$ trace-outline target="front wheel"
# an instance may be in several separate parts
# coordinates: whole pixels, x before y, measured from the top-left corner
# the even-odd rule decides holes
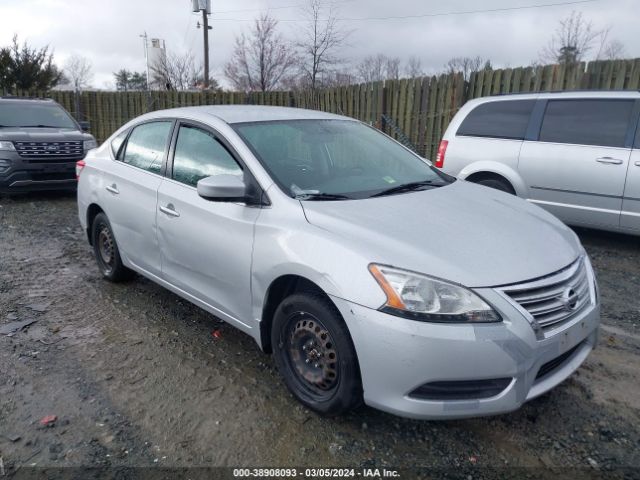
[[[331,415],[338,415],[356,407],[362,400],[362,388],[358,363],[354,347],[348,330],[336,308],[327,297],[321,294],[304,292],[291,295],[280,304],[274,315],[272,334],[273,353],[276,364],[288,388],[301,403],[322,414]]]

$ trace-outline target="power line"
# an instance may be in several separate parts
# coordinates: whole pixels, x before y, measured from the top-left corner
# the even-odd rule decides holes
[[[242,12],[263,11],[267,11],[285,9],[296,8],[300,7],[300,8],[308,6],[308,2],[304,4],[296,4],[281,6],[262,8],[257,8],[241,9],[221,11],[212,11],[211,14],[216,14],[237,13]],[[344,0],[342,1],[335,1],[325,3],[328,5],[337,5],[355,1],[357,0]]]
[[[484,13],[494,13],[511,11],[565,6],[597,2],[602,0],[573,0],[573,1],[554,3],[527,5],[512,7],[459,11],[455,11],[435,13],[429,13],[413,15],[396,16],[374,17],[350,17],[336,18],[336,21],[355,21],[388,20],[396,20],[422,18],[461,15]],[[211,21],[254,21],[254,19],[218,18],[212,18]],[[278,22],[306,22],[306,20],[300,19],[277,19]]]

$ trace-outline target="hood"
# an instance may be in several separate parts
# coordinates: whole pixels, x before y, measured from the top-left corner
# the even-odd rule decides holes
[[[307,219],[311,224],[342,237],[374,262],[423,273],[470,287],[490,287],[520,282],[550,274],[568,265],[580,255],[582,248],[576,235],[566,226],[546,211],[515,196],[463,181],[457,181],[448,186],[421,191],[360,200],[344,201],[301,201]]]
[[[31,141],[36,142],[77,141],[94,139],[90,134],[82,132],[78,130],[54,128],[36,128],[14,127],[5,127],[0,129],[0,140],[7,141]]]

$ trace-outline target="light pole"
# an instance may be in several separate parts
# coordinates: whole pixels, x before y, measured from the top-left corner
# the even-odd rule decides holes
[[[147,91],[150,91],[150,75],[149,70],[148,49],[148,44],[146,31],[145,30],[144,34],[138,35],[143,39],[144,45],[144,50],[146,69]]]

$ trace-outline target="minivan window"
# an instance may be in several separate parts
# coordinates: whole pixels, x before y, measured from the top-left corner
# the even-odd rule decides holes
[[[242,170],[232,156],[211,132],[195,127],[183,125],[178,132],[173,163],[173,179],[182,183],[195,187],[200,179],[213,175],[224,174],[242,175]]]
[[[524,139],[532,110],[535,104],[535,100],[511,100],[507,101],[493,101],[479,105],[467,115],[457,131],[457,135],[510,139],[520,140]]]
[[[38,127],[42,128],[47,127],[65,129],[79,129],[67,112],[59,105],[55,103],[45,103],[29,100],[17,102],[4,102],[0,101],[0,126],[5,127]]]
[[[417,156],[373,128],[356,121],[308,119],[301,120],[269,121],[237,124],[233,127],[251,148],[263,165],[283,191],[294,198],[339,199],[367,198],[394,188],[416,182],[434,187],[445,185],[451,182],[451,178],[431,167]]]
[[[158,121],[141,124],[134,128],[128,139],[123,156],[123,162],[142,169],[158,174],[161,170],[163,158],[172,125],[172,121]]]
[[[639,120],[635,136],[635,148],[636,148],[640,149],[640,122]]]
[[[624,147],[625,140],[634,104],[633,100],[576,99],[578,100],[550,100],[547,105],[540,133],[539,141],[546,142],[615,147]]]

